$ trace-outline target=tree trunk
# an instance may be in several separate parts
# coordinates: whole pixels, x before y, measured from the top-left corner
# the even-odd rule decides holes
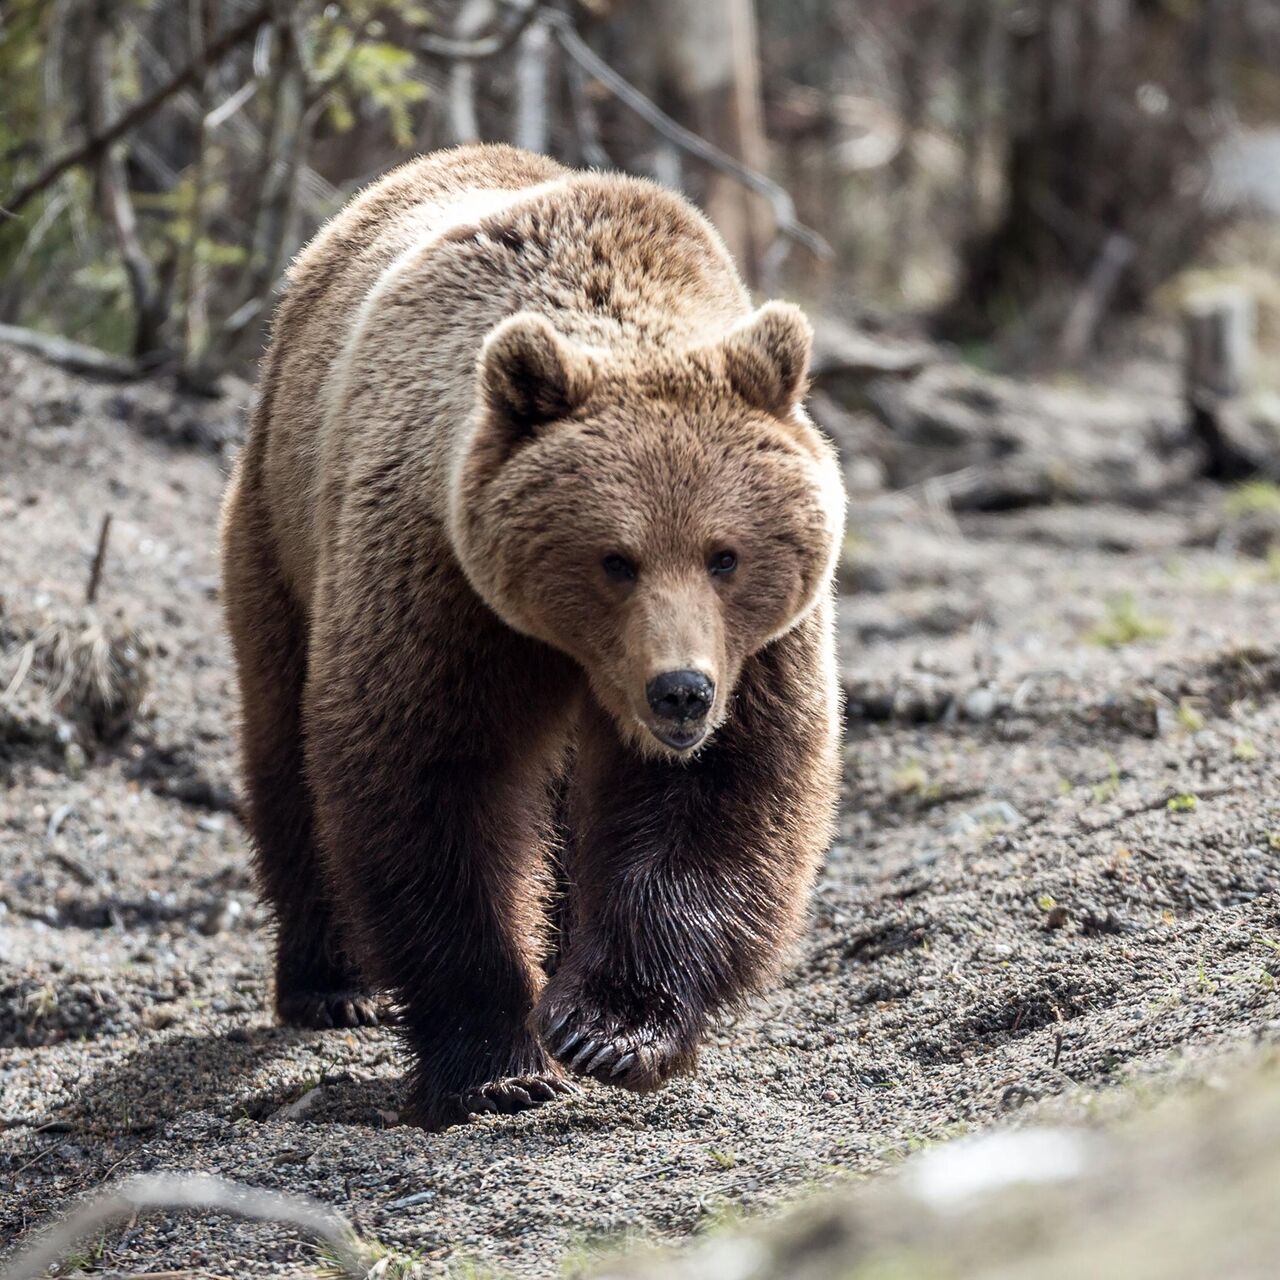
[[[1213,133],[1198,85],[1161,62],[1170,49],[1188,51],[1204,34],[1200,16],[1131,5],[1130,0],[1035,0],[1011,17],[1008,141],[1003,162],[1004,207],[995,229],[974,239],[965,251],[959,290],[941,317],[943,331],[954,337],[991,337],[1014,323],[1062,328],[1063,310],[1087,285],[1113,236],[1133,244],[1135,251],[1109,294],[1116,309],[1135,309],[1194,254],[1211,222],[1202,200]]]
[[[545,21],[536,18],[526,28],[518,41],[515,76],[515,103],[512,135],[514,145],[533,152],[546,153],[549,145],[549,71],[553,52],[549,27]]]
[[[130,193],[125,162],[117,147],[109,144],[100,153],[97,166],[97,192],[105,221],[111,229],[128,278],[136,323],[131,354],[146,363],[160,360],[164,347],[165,301],[153,267],[142,244]],[[111,89],[113,0],[96,0],[90,11],[91,25],[86,47],[86,126],[90,137],[102,133],[114,114]]]
[[[755,16],[752,0],[657,0],[651,20],[652,37],[658,42],[658,68],[674,115],[694,131],[758,171],[768,171],[767,143],[764,132]],[[708,176],[702,196],[703,204],[750,283],[757,281],[772,234],[771,215],[767,205],[730,176],[714,172]]]
[[[902,32],[904,44],[899,61],[901,88],[901,141],[892,162],[890,176],[896,213],[892,234],[892,248],[886,265],[891,282],[901,289],[905,283],[916,242],[920,211],[918,142],[928,116],[934,59],[944,28],[943,6],[931,0],[922,0],[905,11]]]

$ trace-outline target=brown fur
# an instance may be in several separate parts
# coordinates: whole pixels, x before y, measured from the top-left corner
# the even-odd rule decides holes
[[[801,920],[813,872],[830,836],[838,744],[829,588],[844,506],[833,455],[799,407],[808,360],[809,328],[793,308],[771,303],[755,313],[713,230],[680,198],[634,178],[580,174],[505,147],[472,147],[425,157],[387,175],[326,226],[295,263],[263,370],[259,405],[226,502],[223,531],[226,608],[240,674],[248,811],[263,889],[278,915],[277,1006],[282,1018],[322,1026],[374,1021],[373,990],[390,992],[411,1054],[410,1111],[424,1125],[539,1103],[563,1088],[563,1068],[642,1090],[692,1066],[709,1017],[766,979]],[[682,752],[661,741],[644,690],[658,672],[700,671],[716,686],[702,741]],[[558,855],[569,891],[557,967],[548,980],[549,865]],[[634,580],[602,571],[610,554],[635,565]],[[730,549],[738,569],[714,576],[707,565]]]

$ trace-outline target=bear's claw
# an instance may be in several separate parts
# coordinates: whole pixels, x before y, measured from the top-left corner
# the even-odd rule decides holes
[[[569,1065],[576,1071],[587,1073],[591,1069],[584,1065],[602,1048],[600,1042],[595,1039],[587,1039],[585,1043],[578,1049]],[[604,1045],[606,1051],[612,1046]]]
[[[652,1026],[625,1029],[612,1019],[588,1016],[581,1009],[572,1009],[567,1013],[561,1012],[550,1018],[541,1036],[553,1057],[571,1072],[605,1083],[645,1092],[657,1087],[673,1074],[688,1069],[692,1062],[694,1048],[684,1044],[681,1037]]]
[[[552,1075],[513,1077],[487,1082],[453,1095],[451,1101],[462,1116],[489,1113],[512,1114],[537,1107],[562,1095],[576,1092],[575,1087],[567,1081]]]
[[[590,1074],[600,1068],[613,1062],[619,1051],[617,1046],[613,1044],[605,1044],[596,1054],[582,1069],[586,1074]]]
[[[282,995],[277,1001],[277,1011],[281,1020],[290,1025],[314,1029],[338,1029],[364,1026],[375,1027],[381,1021],[378,998],[369,992],[361,990],[298,990]]]
[[[557,1016],[545,1030],[544,1035],[545,1040],[550,1041],[567,1023],[571,1015],[571,1010],[566,1010]]]

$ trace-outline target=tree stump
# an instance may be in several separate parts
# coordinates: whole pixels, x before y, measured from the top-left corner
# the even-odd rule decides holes
[[[1254,309],[1251,297],[1244,289],[1230,288],[1191,297],[1183,309],[1184,357],[1184,388],[1192,433],[1205,449],[1204,474],[1210,479],[1231,481],[1255,474],[1259,466],[1241,421],[1240,401],[1248,385],[1253,353]]]

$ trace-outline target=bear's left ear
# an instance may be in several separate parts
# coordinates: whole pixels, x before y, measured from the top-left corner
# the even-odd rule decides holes
[[[573,412],[589,396],[595,377],[595,363],[589,355],[561,336],[543,316],[524,311],[506,319],[489,334],[483,346],[479,362],[481,395],[492,416],[509,432],[513,441],[533,436],[539,427]]]
[[[773,301],[765,304],[729,332],[722,345],[727,375],[736,392],[752,406],[774,415],[783,416],[793,409],[804,393],[813,341],[812,327],[800,309],[788,303]]]

